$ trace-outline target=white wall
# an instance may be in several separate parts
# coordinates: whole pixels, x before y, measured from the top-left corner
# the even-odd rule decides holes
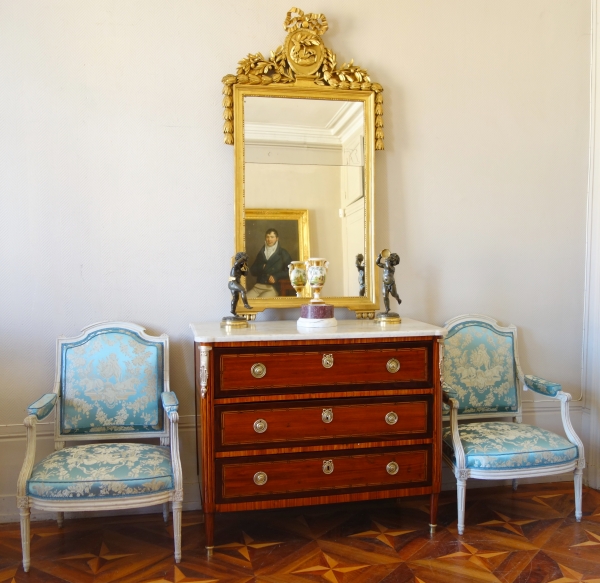
[[[142,0],[0,0],[0,307],[0,517],[15,518],[13,494],[24,447],[22,422],[27,404],[52,386],[56,336],[76,334],[82,326],[104,319],[130,320],[172,337],[172,386],[181,400],[184,467],[188,508],[196,503],[193,415],[193,351],[188,322],[219,319],[228,312],[227,272],[233,250],[233,149],[222,144],[221,80],[249,52],[269,52],[284,41],[282,25],[290,0],[237,0],[233,2]],[[589,91],[590,0],[382,0],[368,5],[362,0],[318,0],[301,8],[326,14],[331,29],[324,38],[343,64],[353,58],[384,86],[386,150],[376,154],[376,249],[388,247],[402,256],[397,278],[403,315],[440,324],[448,317],[469,311],[485,313],[520,327],[523,369],[560,382],[578,398],[581,374]],[[543,405],[528,408],[552,424],[558,421],[556,410]]]

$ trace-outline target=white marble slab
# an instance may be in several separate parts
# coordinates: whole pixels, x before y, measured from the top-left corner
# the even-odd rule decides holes
[[[238,341],[242,342],[261,341],[304,340],[342,339],[349,338],[389,338],[398,337],[445,336],[444,328],[403,317],[400,324],[383,326],[368,320],[339,320],[337,327],[329,328],[298,329],[296,320],[257,322],[250,322],[247,328],[229,330],[220,326],[220,322],[196,323],[191,323],[190,327],[193,333],[195,342],[205,343]]]

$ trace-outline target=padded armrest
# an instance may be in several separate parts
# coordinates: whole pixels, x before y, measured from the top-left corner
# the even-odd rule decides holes
[[[174,412],[178,410],[178,400],[174,392],[162,392],[161,397],[163,406],[167,414]]]
[[[560,384],[551,382],[533,375],[526,375],[524,376],[526,388],[530,389],[539,394],[554,397],[562,390],[562,386]]]
[[[35,415],[38,420],[44,419],[53,409],[57,399],[57,395],[54,393],[45,394],[33,403],[28,406],[27,410],[29,415]]]

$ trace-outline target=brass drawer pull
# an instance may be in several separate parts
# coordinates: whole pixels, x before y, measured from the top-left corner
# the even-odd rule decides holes
[[[322,421],[327,424],[332,422],[333,420],[333,412],[331,408],[327,408],[322,410]]]
[[[392,411],[385,415],[385,420],[388,425],[392,425],[396,424],[398,420],[398,415],[394,412]]]
[[[323,473],[328,474],[329,474],[333,473],[334,469],[334,467],[333,460],[324,460],[323,463]]]
[[[255,363],[251,368],[251,373],[253,377],[259,379],[259,378],[263,378],[266,374],[266,367],[264,364],[260,363]]]
[[[267,474],[264,472],[260,471],[254,474],[253,480],[256,485],[260,486],[264,485],[267,481]]]
[[[333,354],[324,354],[322,358],[322,363],[325,368],[330,368],[332,367],[334,363],[334,359]]]
[[[387,473],[391,475],[395,475],[399,472],[399,467],[397,463],[393,461],[387,464],[386,469]]]
[[[265,432],[266,431],[268,426],[267,422],[263,419],[258,419],[254,422],[253,427],[255,431],[255,432],[260,434]]]
[[[386,369],[391,373],[397,373],[400,369],[400,362],[395,358],[389,359],[386,365]]]

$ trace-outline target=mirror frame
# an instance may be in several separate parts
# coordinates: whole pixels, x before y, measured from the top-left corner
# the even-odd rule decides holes
[[[335,54],[323,44],[321,36],[329,27],[323,14],[307,14],[294,7],[287,14],[284,27],[288,34],[283,44],[266,59],[261,53],[251,54],[239,62],[237,74],[223,77],[224,135],[225,144],[234,145],[235,175],[234,218],[235,222],[235,252],[245,251],[245,190],[244,97],[250,97],[358,101],[363,103],[365,136],[364,182],[365,202],[365,296],[332,297],[327,295],[327,282],[323,290],[323,299],[334,306],[347,308],[355,312],[357,317],[372,319],[379,308],[379,289],[375,264],[374,233],[374,155],[376,150],[383,150],[383,88],[378,83],[372,83],[366,71],[352,62],[337,69]],[[251,320],[255,319],[257,313],[269,308],[294,308],[308,303],[309,297],[277,297],[273,298],[252,298],[252,310],[248,310],[239,302],[237,313]],[[314,62],[309,64],[294,57],[293,46],[299,40],[306,40]]]

